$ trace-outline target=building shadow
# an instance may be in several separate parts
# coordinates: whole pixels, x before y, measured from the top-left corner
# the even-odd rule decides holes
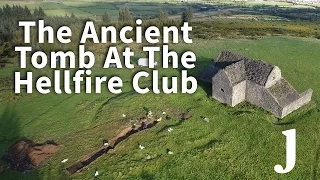
[[[50,176],[46,176],[38,170],[39,167],[33,170],[26,172],[23,173],[18,171],[11,168],[9,164],[2,159],[7,153],[8,148],[23,138],[24,138],[24,136],[21,131],[20,123],[21,123],[19,115],[14,104],[12,104],[8,103],[2,112],[0,112],[0,179],[36,179],[45,179]]]
[[[198,86],[199,87],[204,90],[207,95],[208,99],[212,94],[212,90],[211,83],[205,82],[202,80],[201,79],[201,75],[202,71],[210,67],[213,63],[213,58],[201,57],[197,57],[197,61],[195,63],[195,67],[192,69],[187,69],[183,67],[183,66],[179,61],[179,68],[176,70],[178,71],[180,76],[183,74],[181,74],[182,70],[187,70],[188,74],[188,76],[192,76],[196,78]],[[181,56],[180,53],[179,56]]]

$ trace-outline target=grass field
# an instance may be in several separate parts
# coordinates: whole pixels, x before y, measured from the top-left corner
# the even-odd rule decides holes
[[[134,93],[131,84],[133,74],[141,69],[128,70],[104,69],[99,68],[93,69],[94,75],[119,75],[124,81],[123,93],[116,96],[105,90],[100,94],[59,95],[53,93],[48,95],[40,95],[36,93],[29,95],[23,93],[17,97],[11,89],[1,89],[0,94],[0,156],[4,154],[7,147],[21,137],[27,137],[39,142],[54,139],[60,146],[60,150],[37,169],[28,174],[23,175],[13,170],[8,170],[0,174],[0,179],[92,179],[96,167],[100,171],[100,179],[283,179],[318,179],[320,175],[319,168],[320,128],[319,119],[320,84],[319,77],[320,60],[318,53],[320,49],[320,42],[315,39],[268,36],[259,40],[232,39],[228,40],[199,40],[195,39],[193,45],[177,45],[172,48],[180,52],[189,49],[195,52],[197,56],[196,68],[188,72],[195,76],[204,68],[211,64],[213,59],[221,50],[228,49],[240,54],[257,59],[262,59],[269,63],[279,66],[285,78],[300,92],[312,87],[314,91],[312,103],[288,116],[282,121],[290,123],[281,126],[272,124],[278,120],[269,113],[259,108],[243,103],[233,108],[224,105],[210,98],[210,87],[200,83],[197,91],[194,95],[179,94],[169,95],[148,93],[144,95]],[[103,139],[109,139],[123,128],[129,124],[129,120],[121,118],[123,113],[127,114],[128,118],[138,118],[146,114],[146,109],[151,110],[157,116],[170,109],[189,110],[193,117],[179,125],[177,117],[173,116],[172,120],[162,122],[152,129],[134,135],[81,171],[71,176],[67,175],[65,168],[74,163],[85,155],[100,147]],[[285,138],[280,131],[297,128],[297,160],[295,168],[289,173],[284,175],[277,175],[273,169],[274,165],[279,164],[285,165]],[[0,78],[13,77],[13,71],[21,71],[17,68],[11,67],[0,71]],[[159,69],[160,74],[168,76],[176,75],[180,76],[178,71],[174,69]],[[48,68],[43,70],[35,71],[36,75],[44,74],[52,77],[52,71]],[[166,147],[174,152],[173,156],[166,154]],[[141,82],[146,85],[151,85],[150,78]],[[147,148],[141,151],[138,147],[139,142]],[[203,121],[200,116],[209,117],[209,122]],[[152,156],[152,160],[146,161],[146,153]],[[66,158],[70,160],[63,165],[60,161]],[[167,130],[170,126],[174,129],[170,134]]]
[[[80,1],[74,1],[70,0],[66,1],[16,1],[0,0],[0,7],[7,4],[25,6],[32,10],[39,7],[43,8],[48,16],[63,16],[67,15],[69,16],[73,13],[76,17],[98,19],[99,16],[103,15],[105,11],[110,15],[112,20],[118,20],[119,9],[128,7],[134,16],[134,17],[153,18],[157,16],[160,10],[167,11],[171,15],[176,15],[179,19],[182,12],[189,7],[192,6],[196,13],[201,7],[212,7],[216,9],[208,12],[213,13],[229,13],[229,11],[243,11],[244,14],[252,13],[252,10],[243,8],[244,5],[248,8],[264,5],[267,7],[288,8],[288,9],[292,8],[301,9],[310,8],[314,9],[319,5],[293,5],[292,3],[284,2],[274,2],[270,1],[256,2],[250,1],[245,3],[238,1],[233,1],[229,0],[212,2],[202,1],[197,1],[198,4],[194,3],[183,3],[176,1],[167,1],[163,0],[149,1],[145,0],[127,1],[88,1],[84,0]],[[207,15],[207,12],[198,12],[200,15]]]

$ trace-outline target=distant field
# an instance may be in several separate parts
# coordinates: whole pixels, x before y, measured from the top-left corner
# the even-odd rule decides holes
[[[259,40],[232,39],[228,40],[201,40],[195,39],[192,45],[177,45],[172,48],[180,52],[188,49],[194,51],[197,56],[196,68],[188,72],[195,76],[201,70],[210,65],[220,50],[228,49],[251,58],[261,59],[280,67],[285,78],[300,92],[310,88],[314,90],[313,103],[297,111],[285,118],[282,122],[292,122],[287,125],[277,126],[273,124],[277,119],[269,113],[259,108],[243,103],[233,108],[224,105],[215,100],[210,99],[210,86],[200,83],[197,92],[192,95],[179,94],[169,95],[156,95],[152,93],[141,95],[134,93],[131,86],[132,77],[135,72],[146,69],[138,68],[134,70],[120,69],[122,70],[93,68],[94,75],[119,75],[125,81],[122,95],[114,95],[106,91],[99,94],[57,95],[53,93],[48,95],[40,95],[36,93],[29,95],[23,93],[16,98],[11,89],[0,90],[0,156],[4,154],[7,147],[20,137],[27,137],[39,142],[53,139],[59,144],[61,149],[36,170],[24,175],[10,169],[0,175],[1,179],[92,179],[95,167],[99,169],[100,179],[236,179],[320,179],[319,149],[320,145],[320,116],[319,112],[320,92],[319,70],[320,64],[319,54],[320,50],[320,41],[315,39],[268,36]],[[103,139],[109,139],[117,133],[121,128],[129,125],[129,119],[136,119],[146,114],[146,109],[150,110],[157,116],[170,109],[189,110],[193,117],[179,125],[178,118],[169,113],[172,119],[168,121],[164,120],[154,128],[134,135],[81,171],[72,176],[67,175],[65,168],[90,152],[100,147]],[[278,175],[273,171],[274,164],[285,164],[285,138],[280,131],[297,128],[297,158],[296,167],[288,174]],[[159,69],[160,75],[181,77],[179,71],[174,69]],[[12,72],[20,69],[14,67],[0,71],[0,78],[13,77]],[[33,71],[37,75],[45,75],[52,76],[52,70],[48,69]],[[150,162],[146,160],[146,154],[150,154],[153,158]],[[173,155],[166,154],[166,147],[173,151]],[[139,142],[147,148],[143,150],[138,149]],[[151,85],[148,78],[141,82],[147,85]],[[203,121],[200,116],[209,117],[209,122]],[[70,159],[65,165],[60,162],[66,158]],[[123,113],[127,114],[128,119],[121,118]],[[171,133],[166,130],[170,127],[174,129]]]
[[[293,5],[292,3],[282,2],[272,2],[268,1],[258,2],[244,2],[246,3],[235,1],[221,1],[206,3],[202,5],[200,4],[196,4],[180,3],[176,1],[158,1],[136,1],[132,2],[126,1],[106,1],[102,2],[94,1],[51,1],[46,2],[40,1],[0,1],[0,7],[6,4],[26,6],[32,10],[38,7],[42,7],[47,15],[54,16],[60,16],[71,15],[71,13],[79,17],[88,18],[92,18],[103,15],[104,12],[107,11],[114,21],[118,18],[119,9],[126,7],[128,7],[135,17],[152,17],[156,16],[159,12],[161,10],[167,11],[170,15],[176,15],[180,16],[181,12],[185,10],[188,6],[198,6],[194,9],[197,10],[202,6],[212,6],[221,5],[236,6],[232,8],[235,10],[237,9],[239,10],[237,6],[241,5],[245,5],[248,7],[259,5],[273,6],[293,8],[314,8],[318,5]],[[206,12],[199,12],[202,14],[206,14]],[[204,3],[203,1],[198,3]]]
[[[210,65],[221,50],[229,50],[254,59],[262,60],[280,67],[283,75],[300,93],[311,87],[314,92],[311,103],[280,121],[271,114],[260,108],[244,103],[232,108],[222,104],[211,98],[211,86],[198,81],[198,88],[195,94],[162,94],[156,95],[151,92],[144,95],[136,94],[132,86],[132,76],[142,70],[152,73],[150,69],[137,67],[133,69],[102,69],[106,46],[102,44],[91,45],[87,47],[96,53],[96,65],[92,70],[92,76],[120,76],[124,83],[121,94],[117,95],[110,93],[104,84],[102,94],[55,94],[41,95],[36,92],[29,94],[23,93],[16,95],[13,91],[13,73],[18,72],[33,71],[35,78],[44,75],[52,78],[53,70],[47,67],[38,71],[32,68],[22,69],[18,68],[18,58],[9,58],[12,63],[0,70],[0,81],[5,80],[9,85],[0,87],[0,157],[5,154],[6,149],[20,138],[26,137],[38,142],[53,140],[59,145],[60,149],[53,157],[45,161],[41,166],[27,174],[21,174],[13,170],[1,172],[4,162],[0,160],[0,179],[93,179],[94,169],[98,168],[101,179],[241,179],[302,179],[320,179],[320,73],[320,40],[313,37],[319,32],[320,27],[318,21],[297,21],[295,16],[290,17],[285,11],[277,16],[271,13],[279,10],[275,6],[298,8],[310,8],[304,5],[294,5],[284,2],[245,3],[243,7],[239,2],[226,1],[220,2],[212,2],[210,11],[196,11],[192,22],[193,30],[193,44],[177,44],[169,47],[181,53],[187,50],[194,51],[197,57],[196,67],[188,71],[189,75],[197,76],[199,72]],[[163,0],[152,1],[158,3],[125,1],[110,1],[98,2],[94,0],[49,2],[31,1],[0,1],[0,6],[7,4],[17,4],[33,9],[41,6],[49,16],[62,16],[74,14],[79,17],[98,19],[106,10],[114,20],[118,19],[119,9],[128,7],[135,17],[154,17],[161,10],[167,11],[171,18],[180,18],[181,12],[187,8],[189,4],[177,3],[168,4]],[[76,162],[85,155],[101,147],[103,140],[112,138],[124,127],[130,126],[131,122],[145,116],[149,109],[158,118],[165,110],[172,120],[163,120],[153,128],[132,136],[79,172],[71,176],[67,174],[65,168]],[[272,168],[277,164],[285,165],[285,138],[280,131],[297,128],[297,160],[295,168],[289,174],[277,175]],[[180,69],[163,69],[157,66],[160,76],[177,76],[180,90]],[[173,111],[189,111],[193,117],[182,123],[178,122],[180,118],[169,112]],[[132,60],[135,64],[138,58],[146,56],[138,50],[141,45],[129,44],[136,52]],[[151,77],[141,79],[140,84],[151,88]],[[282,32],[289,35],[303,35],[314,38],[301,38],[278,35]],[[300,14],[293,12],[291,15],[316,17],[320,14]],[[254,12],[252,5],[271,5],[266,8],[259,8]],[[61,46],[61,43],[49,44],[47,49]],[[156,60],[161,63],[161,55],[156,53]],[[138,144],[145,145],[145,150],[139,150]],[[166,153],[167,148],[173,151],[173,156]],[[209,118],[209,122],[203,121],[202,116]],[[152,160],[145,159],[147,154],[152,156]],[[67,158],[68,162],[64,164],[60,162]],[[166,130],[173,127],[171,134]],[[194,5],[199,10],[202,5]],[[123,118],[121,114],[126,114],[128,118]],[[273,122],[284,124],[275,126]],[[246,31],[253,34],[245,34]]]
[[[309,5],[297,4],[295,5],[291,3],[287,2],[278,2],[270,1],[254,2],[250,2],[250,1],[245,4],[247,5],[265,5],[276,6],[276,5],[281,7],[296,8],[311,8],[313,7]]]
[[[142,3],[121,2],[117,1],[111,2],[87,2],[83,1],[79,2],[69,1],[63,2],[65,1],[57,2],[41,2],[11,1],[0,1],[0,6],[7,4],[11,5],[16,4],[14,5],[26,6],[32,10],[39,7],[43,8],[45,11],[45,13],[51,16],[60,16],[69,15],[73,14],[80,17],[92,17],[99,16],[103,15],[106,10],[114,20],[118,18],[119,9],[126,7],[128,7],[135,16],[154,16],[158,14],[160,10],[165,10],[170,13],[174,14],[182,11],[188,6],[185,4],[179,4],[173,3],[175,4],[158,3],[154,2],[152,3],[148,2]]]

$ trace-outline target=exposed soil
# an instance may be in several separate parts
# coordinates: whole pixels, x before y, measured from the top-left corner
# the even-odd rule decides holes
[[[84,157],[79,161],[67,168],[67,171],[71,174],[73,174],[84,167],[88,165],[94,161],[99,157],[106,153],[111,149],[114,149],[117,144],[126,139],[133,134],[146,129],[151,128],[156,125],[159,121],[153,120],[151,122],[146,119],[142,119],[141,121],[140,119],[140,125],[129,127],[128,127],[124,129],[114,137],[108,141],[109,145],[102,147],[96,151],[87,155]]]
[[[175,107],[168,104],[164,105],[164,107],[168,110],[169,114],[172,114],[177,117],[181,119],[179,120],[186,120],[192,117],[192,115],[187,111],[189,110],[183,111],[182,111],[176,108]]]
[[[124,129],[111,139],[108,141],[108,145],[102,147],[96,151],[85,156],[80,160],[74,164],[65,169],[70,173],[68,174],[73,174],[84,167],[88,165],[94,161],[105,153],[107,153],[110,149],[114,149],[115,148],[117,144],[126,139],[133,134],[140,132],[140,131],[154,127],[158,122],[158,121],[153,118],[150,119],[146,118],[140,118],[140,124],[135,126],[129,127],[128,127]],[[187,111],[184,112],[174,108],[167,106],[166,106],[169,111],[169,113],[180,118],[179,124],[185,120],[186,120],[192,117],[192,115]]]
[[[2,157],[2,161],[3,160],[10,164],[11,168],[12,168],[21,172],[27,172],[37,167],[46,159],[50,157],[58,151],[59,149],[58,145],[56,144],[52,141],[48,141],[44,143],[40,144],[38,144],[29,139],[25,138],[24,138],[8,148],[7,153],[7,154]]]

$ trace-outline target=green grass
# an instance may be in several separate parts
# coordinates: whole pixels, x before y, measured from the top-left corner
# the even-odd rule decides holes
[[[81,10],[77,9],[51,9],[53,10],[49,9],[51,10],[45,10],[46,14],[50,16],[62,16],[66,15],[70,16],[73,12],[73,14],[77,14],[78,17],[83,17],[81,18],[90,17],[93,15],[91,13],[85,12]]]
[[[196,68],[188,72],[195,76],[204,68],[210,65],[220,50],[228,49],[251,58],[261,59],[280,67],[285,78],[300,92],[310,88],[314,89],[313,102],[309,105],[297,111],[285,118],[282,122],[292,122],[287,125],[277,126],[272,123],[278,120],[269,113],[259,108],[243,103],[233,108],[221,104],[217,101],[207,97],[211,87],[200,84],[196,93],[192,95],[180,94],[165,95],[165,94],[156,95],[152,93],[141,95],[134,93],[131,84],[133,74],[142,69],[129,70],[103,69],[97,68],[93,70],[94,75],[119,75],[125,81],[122,94],[114,95],[104,89],[101,94],[57,95],[53,93],[48,95],[30,94],[23,94],[17,96],[18,100],[12,100],[14,96],[11,90],[0,90],[0,156],[4,154],[7,147],[20,137],[27,137],[39,142],[52,139],[60,145],[60,150],[37,169],[28,174],[24,175],[10,169],[0,175],[0,179],[92,179],[95,167],[99,170],[102,179],[278,179],[316,179],[320,177],[319,170],[320,166],[318,153],[320,145],[319,116],[320,87],[319,74],[320,63],[318,55],[320,48],[320,42],[315,39],[283,37],[266,37],[260,40],[245,40],[241,39],[219,40],[199,40],[195,39],[192,45],[177,45],[173,48],[180,52],[189,49],[195,52],[197,56]],[[136,119],[144,116],[146,108],[152,110],[159,117],[163,110],[169,112],[171,108],[184,111],[189,109],[193,117],[178,126],[178,118],[170,114],[173,118],[169,121],[163,121],[154,128],[134,135],[81,171],[71,176],[67,175],[65,168],[74,163],[85,155],[100,147],[103,139],[109,139],[118,133],[121,129],[129,124],[129,120],[122,119],[122,113],[127,114],[128,118]],[[297,160],[295,168],[288,174],[278,176],[272,168],[277,164],[285,165],[285,138],[280,131],[297,128]],[[179,71],[172,69],[159,69],[160,74],[168,76],[179,75]],[[13,77],[11,71],[19,69],[13,67],[6,70],[0,71],[0,77]],[[35,71],[36,75],[44,74],[52,77],[52,72],[48,68],[41,71]],[[138,149],[138,143],[142,143],[147,148],[142,151]],[[155,159],[147,161],[145,157],[148,152]],[[166,148],[171,149],[175,155],[166,155]],[[210,118],[209,122],[202,121],[200,115]],[[141,82],[149,86],[151,79],[146,79]],[[70,159],[65,165],[59,162],[66,158]],[[166,132],[168,127],[175,129],[170,133]]]
[[[262,2],[249,2],[245,4],[248,5],[263,5],[276,6],[276,5],[280,7],[295,8],[311,8],[313,7],[307,4],[295,5],[291,3],[287,2],[276,2],[268,1],[264,1]]]
[[[176,13],[188,7],[184,4],[176,4],[174,3],[166,4],[161,1],[153,2],[152,3],[148,2],[120,2],[116,1],[98,2],[88,2],[84,1],[78,2],[74,1],[56,2],[43,2],[35,1],[31,2],[21,1],[0,1],[0,6],[7,5],[5,4],[14,5],[26,6],[32,10],[39,7],[43,8],[46,14],[50,16],[63,16],[67,14],[70,16],[72,12],[75,16],[91,18],[97,16],[102,16],[106,10],[113,20],[117,20],[120,8],[128,7],[135,16],[154,16],[158,14],[161,9],[172,13]]]

